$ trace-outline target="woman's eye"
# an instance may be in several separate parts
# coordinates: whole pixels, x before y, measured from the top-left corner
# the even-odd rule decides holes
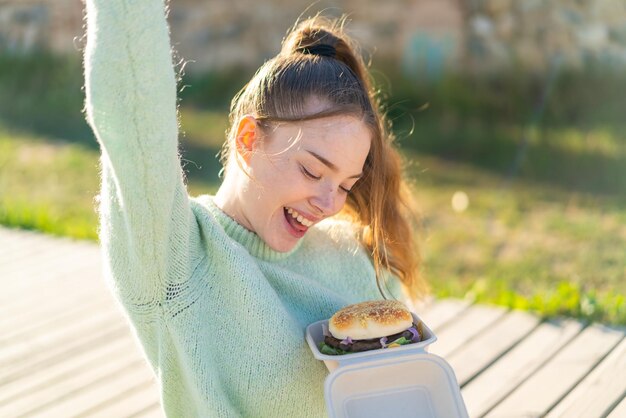
[[[319,180],[321,177],[313,174],[309,171],[303,166],[301,166],[301,170],[306,177],[316,180]]]
[[[306,177],[312,180],[320,180],[322,176],[319,176],[315,175],[302,165],[300,165],[300,168],[305,177]],[[341,186],[338,188],[343,192],[347,194],[350,193],[351,190],[345,187]]]

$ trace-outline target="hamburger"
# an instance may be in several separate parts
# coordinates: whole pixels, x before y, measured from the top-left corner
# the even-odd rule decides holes
[[[324,341],[319,344],[320,353],[332,355],[346,354],[378,349],[392,348],[421,341],[423,335],[420,324],[414,323],[411,313],[403,303],[395,300],[377,300],[359,303],[347,306],[336,312],[330,319],[328,323],[328,328],[324,327]]]

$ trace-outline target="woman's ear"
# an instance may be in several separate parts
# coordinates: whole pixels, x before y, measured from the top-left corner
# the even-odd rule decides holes
[[[258,147],[259,143],[260,135],[256,120],[253,116],[247,115],[240,120],[237,128],[237,132],[235,142],[237,154],[248,164],[253,151]]]

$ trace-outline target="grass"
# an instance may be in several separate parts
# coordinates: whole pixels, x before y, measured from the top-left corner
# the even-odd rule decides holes
[[[422,168],[414,182],[415,197],[420,204],[424,227],[422,233],[425,273],[437,295],[463,297],[482,302],[489,302],[514,308],[529,309],[546,316],[563,315],[626,325],[626,256],[623,250],[626,244],[626,199],[591,195],[520,180],[504,183],[492,173],[469,166],[432,157],[416,156]],[[466,210],[458,212],[453,209],[451,199],[456,191],[463,191],[470,199]]]
[[[626,283],[624,279],[626,272],[626,201],[615,196],[593,195],[531,180],[506,180],[489,169],[405,150],[408,157],[413,188],[423,219],[422,244],[424,256],[424,273],[438,296],[462,297],[516,308],[529,309],[546,316],[562,315],[617,324],[626,324]],[[80,144],[46,140],[46,137],[4,130],[0,132],[0,224],[80,238],[96,239],[97,220],[94,210],[94,197],[98,192],[98,150]],[[182,124],[185,134],[181,147],[195,152],[185,156],[191,194],[210,193],[217,189],[219,164],[215,158],[220,146],[217,135],[223,135],[227,116],[218,112],[182,108]],[[462,190],[469,198],[469,206],[462,212],[455,211],[451,204],[452,194]],[[212,127],[205,131],[202,120]]]
[[[85,122],[81,111],[84,99],[82,90],[83,74],[80,62],[73,56],[55,56],[47,54],[21,55],[16,56],[2,52],[0,56],[0,120],[25,131],[44,135],[49,139],[59,139],[66,141],[81,142],[92,147],[96,144],[85,140],[91,138],[91,131]]]
[[[20,130],[9,129],[0,124],[0,224],[12,227],[37,230],[56,235],[97,240],[97,217],[95,211],[96,197],[99,192],[99,152],[95,144],[86,145],[80,142],[64,141]],[[187,174],[190,179],[189,189],[192,194],[211,193],[217,191],[219,164],[214,157],[220,147],[214,144],[198,145],[202,138],[192,136],[190,140],[183,139],[180,147],[195,152],[196,157],[183,159]],[[189,117],[192,122],[195,115],[190,111]],[[186,114],[182,120],[188,120]]]
[[[93,200],[98,191],[97,167],[98,159],[97,152],[75,144],[46,141],[44,137],[27,134],[10,132],[0,127],[0,224],[21,228],[34,229],[53,234],[70,236],[78,238],[97,239],[96,218],[93,209]]]

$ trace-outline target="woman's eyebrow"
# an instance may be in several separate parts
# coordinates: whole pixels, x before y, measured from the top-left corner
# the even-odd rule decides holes
[[[309,150],[304,150],[307,152],[317,159],[326,166],[335,172],[339,171],[338,170],[337,166],[325,158],[314,152]],[[350,178],[359,178],[362,176],[362,172],[358,174],[347,177]]]

